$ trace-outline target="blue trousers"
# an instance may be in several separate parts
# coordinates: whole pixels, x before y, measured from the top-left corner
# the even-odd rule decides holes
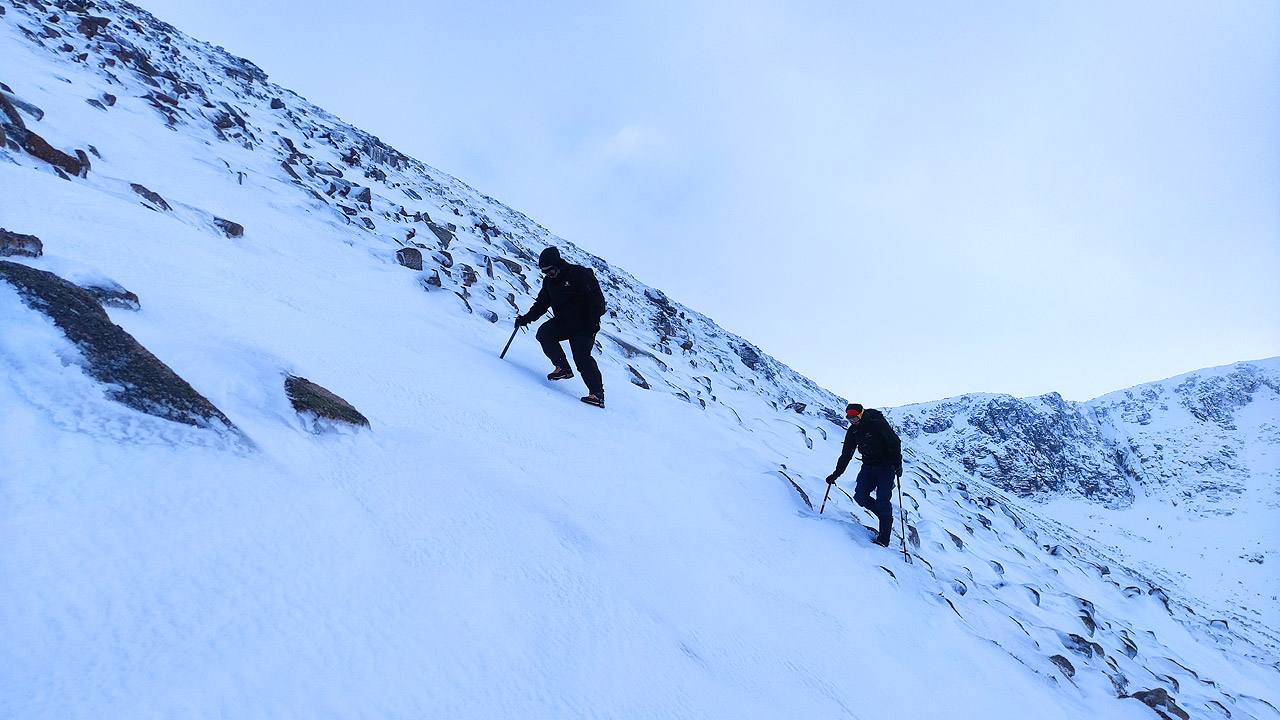
[[[892,496],[895,480],[894,467],[889,464],[873,466],[863,465],[857,476],[854,499],[857,504],[872,511],[879,519],[879,539],[887,542],[891,536],[893,517]],[[871,494],[875,490],[875,500],[872,499]]]

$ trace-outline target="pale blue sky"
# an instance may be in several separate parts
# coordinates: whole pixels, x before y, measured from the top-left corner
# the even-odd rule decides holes
[[[143,0],[143,6],[184,31],[254,61],[281,84],[413,156],[459,178],[714,319],[828,388],[868,405],[894,405],[976,391],[1029,395],[1057,390],[1074,400],[1211,365],[1280,354],[1280,3],[1269,0],[1198,2],[649,2],[280,2]]]

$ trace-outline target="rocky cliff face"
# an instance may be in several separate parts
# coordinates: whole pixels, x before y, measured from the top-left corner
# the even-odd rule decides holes
[[[1202,370],[1106,395],[1087,402],[1070,402],[1055,394],[1023,399],[1002,395],[967,395],[940,401],[891,409],[885,414],[917,451],[952,463],[968,473],[1025,498],[1044,499],[1067,494],[1110,507],[1128,507],[1139,493],[1189,504],[1201,513],[1229,512],[1251,476],[1280,488],[1280,467],[1272,455],[1255,456],[1250,449],[1280,446],[1280,358]]]

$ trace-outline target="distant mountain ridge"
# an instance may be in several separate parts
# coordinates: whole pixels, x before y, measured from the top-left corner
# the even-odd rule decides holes
[[[1139,492],[1190,505],[1199,513],[1228,513],[1250,476],[1267,478],[1280,489],[1280,469],[1274,460],[1258,462],[1247,457],[1246,448],[1264,446],[1280,449],[1280,357],[1205,369],[1111,393],[1086,402],[1068,402],[1056,393],[1020,400],[1007,395],[976,394],[889,409],[886,415],[918,451],[937,456],[996,486],[1032,500],[1065,495],[1116,508],[1130,506]]]

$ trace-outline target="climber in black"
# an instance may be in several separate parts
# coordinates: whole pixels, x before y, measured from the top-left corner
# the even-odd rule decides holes
[[[550,308],[555,316],[540,327],[536,335],[546,355],[555,366],[547,379],[554,380],[568,379],[574,376],[560,342],[568,339],[575,364],[590,394],[581,398],[583,402],[604,408],[604,394],[601,374],[592,352],[606,306],[604,296],[592,269],[563,261],[556,247],[548,247],[539,256],[539,267],[543,275],[542,286],[530,310],[514,319],[516,327],[523,327],[537,320]]]
[[[879,531],[874,543],[885,547],[889,545],[893,520],[892,494],[896,478],[901,479],[903,463],[900,439],[881,412],[874,409],[864,409],[860,404],[850,403],[845,411],[850,423],[836,469],[826,480],[832,485],[847,467],[856,449],[862,452],[862,466],[857,477],[854,499],[857,504],[872,511],[879,519]],[[873,502],[870,494],[874,488],[876,496]]]

